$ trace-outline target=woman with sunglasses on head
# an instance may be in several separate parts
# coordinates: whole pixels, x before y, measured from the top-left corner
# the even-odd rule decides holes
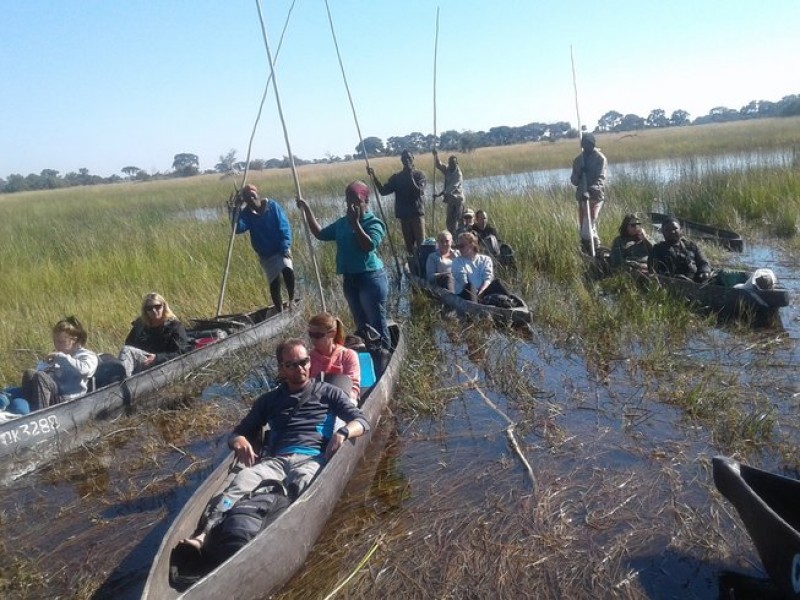
[[[483,298],[494,294],[509,295],[510,293],[504,283],[500,280],[495,278],[492,258],[480,252],[480,243],[476,234],[469,232],[459,234],[457,248],[461,254],[452,261],[452,272],[454,280],[454,293],[467,300],[474,302],[480,302]]]
[[[159,293],[151,292],[144,296],[141,307],[141,315],[132,323],[132,327],[119,354],[119,360],[123,363],[127,376],[161,364],[193,349],[184,327],[171,310],[165,299]]]
[[[87,393],[89,380],[94,374],[98,365],[98,358],[95,353],[83,347],[87,339],[87,333],[76,317],[68,317],[59,321],[52,329],[53,351],[44,358],[35,369],[26,370],[23,374],[22,383],[22,397],[29,405],[30,411],[34,411],[69,400],[77,398]]]
[[[636,214],[626,214],[619,228],[619,235],[613,240],[610,259],[613,266],[618,267],[625,265],[632,266],[644,272],[647,268],[648,257],[653,247],[653,243],[646,235],[642,226],[642,222]]]
[[[308,334],[311,341],[312,348],[309,354],[311,360],[309,376],[314,378],[323,373],[330,375],[343,375],[348,377],[351,383],[350,396],[357,403],[359,398],[360,390],[360,366],[358,356],[354,350],[344,347],[345,333],[342,320],[326,312],[313,316],[308,322]]]

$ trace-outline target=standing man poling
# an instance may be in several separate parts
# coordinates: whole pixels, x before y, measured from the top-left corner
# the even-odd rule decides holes
[[[595,249],[602,243],[598,237],[596,225],[604,200],[604,185],[606,177],[607,160],[600,150],[596,148],[596,137],[590,133],[584,133],[581,138],[582,153],[574,159],[570,181],[576,188],[576,197],[578,204],[581,243],[585,251],[589,251],[593,239]]]
[[[401,157],[403,168],[400,172],[391,175],[386,184],[381,184],[371,167],[367,167],[367,171],[379,192],[383,196],[395,193],[395,217],[400,220],[405,247],[409,256],[416,256],[416,250],[423,242],[425,238],[424,200],[426,181],[425,174],[414,168],[414,155],[408,150],[403,150]]]
[[[454,236],[460,223],[462,214],[464,201],[463,184],[463,175],[458,163],[456,156],[449,156],[447,167],[438,159],[438,153],[434,148],[433,153],[436,168],[444,174],[444,188],[439,194],[435,194],[434,197],[441,196],[446,206],[446,228]]]
[[[280,284],[280,278],[282,274],[291,307],[294,297],[295,282],[291,250],[292,234],[286,214],[280,205],[274,200],[267,198],[259,198],[257,188],[249,183],[242,188],[240,198],[245,204],[240,212],[235,231],[239,234],[249,231],[251,244],[259,259],[261,266],[269,285],[270,294],[276,310],[281,311],[283,307]]]

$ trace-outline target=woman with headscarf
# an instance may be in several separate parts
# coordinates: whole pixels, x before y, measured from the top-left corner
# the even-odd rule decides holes
[[[336,271],[343,276],[343,291],[359,333],[363,333],[368,324],[380,334],[382,346],[387,349],[391,348],[387,317],[388,279],[377,250],[387,232],[385,224],[369,210],[369,187],[362,181],[354,181],[345,188],[347,214],[323,228],[316,219],[308,203],[299,196],[296,201],[298,208],[303,211],[311,233],[320,241],[336,241]]]

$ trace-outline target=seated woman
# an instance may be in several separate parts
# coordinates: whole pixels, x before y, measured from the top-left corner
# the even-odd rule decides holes
[[[159,294],[152,292],[144,296],[141,307],[141,315],[132,323],[132,327],[119,354],[119,360],[123,363],[127,376],[146,370],[192,350],[192,346],[184,327],[171,310],[164,298]]]
[[[98,358],[95,353],[83,347],[87,339],[87,333],[76,317],[68,317],[59,321],[52,329],[54,351],[46,356],[36,367],[25,371],[22,378],[22,398],[28,402],[31,411],[39,410],[59,403],[77,398],[87,393],[89,380],[94,374],[98,365]]]
[[[626,214],[619,228],[619,235],[613,240],[610,259],[613,266],[618,267],[625,265],[629,265],[646,272],[648,258],[654,244],[646,235],[642,227],[641,220],[634,214]]]
[[[509,291],[500,280],[494,278],[493,262],[491,257],[479,253],[479,242],[476,235],[467,231],[459,235],[457,247],[461,254],[453,260],[452,271],[455,285],[454,292],[461,297],[477,303],[483,297],[492,294],[498,294],[509,295]]]
[[[428,281],[452,292],[454,291],[454,281],[452,271],[453,260],[459,256],[459,251],[452,249],[452,234],[447,230],[443,230],[438,234],[436,251],[428,255],[426,262],[426,277]]]
[[[351,383],[350,396],[357,405],[360,392],[360,365],[358,355],[354,350],[344,347],[345,333],[342,321],[327,312],[314,315],[308,322],[308,334],[311,341],[312,348],[309,354],[311,360],[309,375],[313,379],[321,373],[347,376]]]

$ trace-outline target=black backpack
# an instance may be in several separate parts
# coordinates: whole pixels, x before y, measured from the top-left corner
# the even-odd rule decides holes
[[[254,491],[239,500],[225,513],[220,521],[210,529],[203,543],[203,557],[210,566],[215,567],[228,559],[270,524],[291,504],[283,485],[277,481],[265,481]]]

